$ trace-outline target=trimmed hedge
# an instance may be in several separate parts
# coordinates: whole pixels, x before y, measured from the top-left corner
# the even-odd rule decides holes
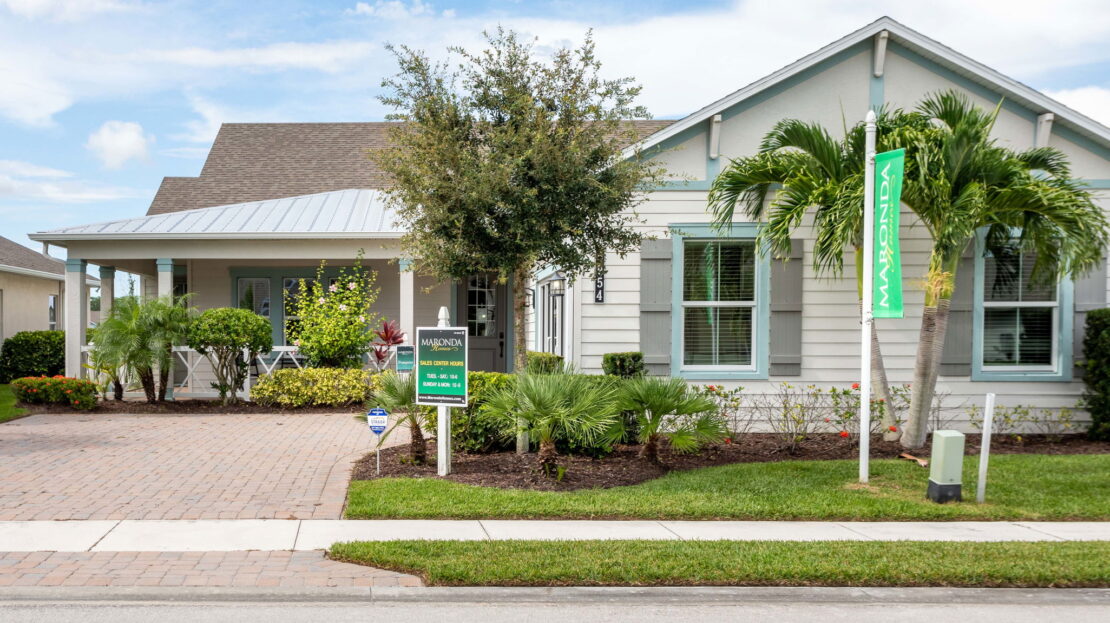
[[[1086,316],[1086,328],[1083,343],[1085,361],[1083,378],[1086,388],[1084,395],[1085,406],[1091,417],[1091,425],[1088,431],[1089,438],[1093,440],[1110,440],[1110,309],[1090,310]]]
[[[526,372],[532,374],[554,374],[564,372],[564,357],[550,353],[535,351],[528,351],[526,354]]]
[[[91,410],[97,405],[97,385],[91,381],[58,375],[50,377],[44,376],[19,378],[12,381],[10,386],[16,398],[22,402],[30,404],[63,404],[77,410]]]
[[[291,368],[274,371],[270,374],[261,376],[251,388],[250,397],[256,404],[285,408],[362,405],[373,396],[375,373],[358,369],[332,368]]]
[[[623,378],[632,378],[643,376],[645,372],[642,352],[617,352],[603,354],[602,365],[603,370],[606,375],[617,376]]]
[[[65,368],[64,349],[64,331],[22,331],[5,340],[0,351],[0,383],[7,383],[14,379],[25,377],[54,376],[63,373]]]

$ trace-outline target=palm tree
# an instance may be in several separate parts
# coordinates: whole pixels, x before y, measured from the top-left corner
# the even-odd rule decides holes
[[[989,137],[1002,102],[991,112],[975,107],[965,95],[950,90],[925,98],[895,133],[894,139],[907,149],[903,199],[912,209],[933,238],[908,421],[903,431],[902,445],[911,449],[924,445],[929,408],[934,396],[955,279],[961,253],[980,230],[986,230],[987,250],[1013,245],[1021,252],[1034,252],[1033,280],[1047,284],[1085,273],[1103,259],[1109,230],[1105,215],[1094,202],[1089,191],[1072,178],[1066,155],[1051,147],[1015,151],[999,145]]]
[[[753,221],[767,221],[758,236],[761,252],[789,252],[790,238],[812,209],[815,234],[813,266],[815,272],[839,278],[843,271],[844,256],[851,248],[855,257],[857,293],[862,306],[862,245],[865,126],[860,122],[847,131],[844,140],[835,140],[823,126],[784,118],[765,136],[757,155],[735,159],[713,182],[709,197],[709,210],[713,213],[715,227],[728,230],[739,207]],[[884,438],[897,439],[895,412],[882,356],[878,331],[873,328],[871,336],[872,362],[872,386],[887,407],[883,411]],[[879,110],[877,122],[880,144],[904,120],[901,111]],[[769,205],[766,201],[773,188],[777,188]]]
[[[169,382],[169,373],[172,362],[172,346],[183,339],[192,312],[182,304],[167,297],[143,302],[136,297],[122,297],[116,301],[108,318],[97,328],[95,348],[98,352],[98,358],[118,364],[125,369],[129,379],[134,378],[142,387],[148,402],[154,403],[165,398]],[[160,379],[156,382],[155,375],[156,370]]]
[[[559,475],[557,440],[564,439],[584,446],[593,446],[619,435],[617,397],[614,385],[580,374],[525,374],[517,376],[513,385],[495,393],[482,408],[487,415],[507,428],[522,430],[539,443],[538,461],[542,472],[550,478]]]
[[[635,412],[639,428],[638,439],[642,445],[639,457],[654,464],[660,464],[658,449],[660,441],[666,437],[672,450],[680,452],[693,452],[705,444],[719,441],[727,435],[724,423],[717,411],[717,404],[707,397],[692,390],[683,378],[640,377],[626,381],[622,387],[619,405],[620,409]]]
[[[158,393],[158,401],[165,401],[168,390],[173,381],[170,377],[174,360],[172,347],[185,342],[190,324],[196,311],[185,306],[187,297],[179,297],[165,296],[144,302],[141,306],[141,320],[149,337],[159,378]]]
[[[422,465],[427,462],[427,445],[423,433],[427,410],[416,404],[416,382],[414,374],[399,374],[392,370],[387,370],[379,375],[376,380],[376,390],[370,405],[381,408],[398,415],[395,424],[380,438],[379,443],[383,442],[400,424],[407,424],[410,431],[410,457],[415,464]],[[437,440],[437,443],[450,443],[450,440]]]

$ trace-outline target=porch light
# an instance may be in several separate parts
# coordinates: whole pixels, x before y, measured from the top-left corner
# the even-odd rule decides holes
[[[563,296],[565,292],[565,279],[559,279],[557,280],[553,280],[550,285],[550,292],[551,296]]]

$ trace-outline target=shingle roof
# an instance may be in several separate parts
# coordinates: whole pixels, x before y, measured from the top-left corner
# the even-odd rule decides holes
[[[368,150],[386,147],[390,122],[351,122],[347,123],[234,123],[222,124],[199,177],[165,177],[148,210],[148,215],[356,188],[365,189],[382,189],[388,186],[388,177],[368,156]],[[641,136],[647,136],[674,122],[667,120],[634,122]]]
[[[42,254],[4,237],[0,237],[0,266],[10,266],[23,269],[60,275],[65,273],[65,265],[63,261]]]

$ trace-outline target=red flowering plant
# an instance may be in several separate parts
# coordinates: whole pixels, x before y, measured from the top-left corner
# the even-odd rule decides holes
[[[730,434],[725,442],[730,444],[738,442],[740,436],[748,432],[753,422],[753,413],[751,409],[744,408],[741,398],[743,387],[728,389],[720,385],[711,384],[703,386],[694,386],[695,392],[708,398],[716,404],[718,414],[725,422]]]
[[[19,401],[30,404],[64,404],[74,409],[81,410],[91,410],[97,405],[97,385],[93,381],[68,377],[58,375],[51,377],[26,377],[13,380],[10,385],[14,394]]]
[[[379,371],[384,369],[388,366],[390,359],[395,351],[394,347],[404,343],[406,335],[400,328],[397,320],[383,321],[380,328],[374,332],[374,342],[372,346],[373,363]]]

